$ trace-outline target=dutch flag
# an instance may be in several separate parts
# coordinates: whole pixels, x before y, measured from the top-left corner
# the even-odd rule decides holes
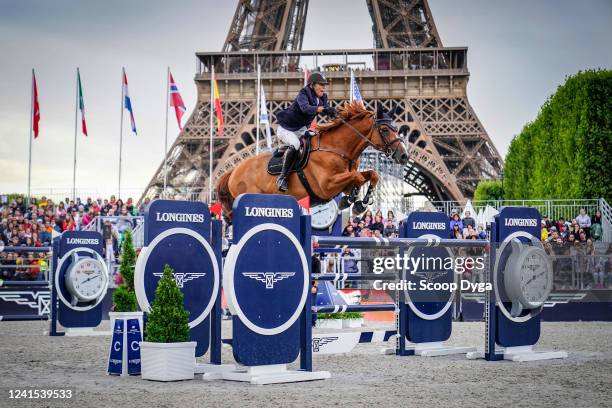
[[[132,130],[136,136],[137,135],[137,131],[130,98],[128,88],[128,83],[126,73],[123,67],[123,87],[124,101],[124,105],[125,109],[129,112],[130,116]]]

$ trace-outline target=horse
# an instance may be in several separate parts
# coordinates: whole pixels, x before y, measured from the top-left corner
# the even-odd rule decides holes
[[[309,159],[302,172],[308,184],[307,188],[294,171],[289,176],[287,194],[299,200],[314,193],[315,202],[328,202],[342,192],[346,194],[340,199],[339,208],[344,209],[353,204],[353,214],[360,214],[365,211],[379,179],[378,173],[372,169],[358,171],[360,154],[369,146],[383,153],[400,165],[406,165],[409,159],[408,150],[392,120],[396,110],[388,113],[379,104],[376,113],[367,110],[360,102],[344,103],[333,121],[317,126],[315,134],[311,138]],[[277,190],[276,177],[267,173],[267,165],[271,157],[271,153],[263,153],[246,160],[221,176],[216,186],[217,196],[223,207],[225,219],[230,223],[233,203],[238,195],[245,193],[282,194]],[[362,200],[357,201],[360,189],[365,183],[369,183],[367,191]]]

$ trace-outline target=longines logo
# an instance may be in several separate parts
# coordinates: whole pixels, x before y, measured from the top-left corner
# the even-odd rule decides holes
[[[246,206],[245,209],[245,216],[252,217],[269,217],[292,218],[293,216],[293,209],[289,208],[278,208],[256,207],[250,207]]]
[[[275,283],[295,275],[295,272],[243,272],[242,275],[258,281],[266,284],[266,289],[274,289],[274,285]]]
[[[442,222],[413,222],[413,229],[421,230],[430,229],[445,230],[446,228],[446,224]]]
[[[178,273],[174,272],[173,275],[174,278],[176,283],[179,288],[183,288],[185,283],[198,278],[203,277],[207,274],[205,273]],[[153,275],[161,278],[163,275],[163,273],[153,273]]]
[[[89,239],[83,238],[68,238],[67,240],[67,244],[86,245],[95,245],[99,244],[99,239],[93,238]]]
[[[162,213],[156,212],[156,221],[167,222],[185,222],[204,223],[204,214],[192,213]]]
[[[504,224],[506,226],[519,226],[523,227],[525,226],[530,227],[528,226],[534,227],[538,225],[537,220],[535,219],[513,218],[506,218]]]
[[[312,352],[319,352],[321,347],[322,347],[335,341],[339,338],[335,336],[329,336],[327,337],[313,337],[312,342]]]

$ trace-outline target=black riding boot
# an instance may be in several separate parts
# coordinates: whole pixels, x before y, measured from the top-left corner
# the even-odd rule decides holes
[[[287,176],[295,158],[297,151],[294,147],[290,145],[287,149],[284,156],[283,161],[282,169],[277,181],[277,186],[279,191],[284,192],[288,191],[288,185]]]

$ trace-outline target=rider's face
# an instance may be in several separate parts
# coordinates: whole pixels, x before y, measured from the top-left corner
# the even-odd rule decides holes
[[[325,92],[326,88],[327,87],[323,84],[322,84],[316,83],[318,84],[314,84],[314,91],[317,97],[322,97]]]

